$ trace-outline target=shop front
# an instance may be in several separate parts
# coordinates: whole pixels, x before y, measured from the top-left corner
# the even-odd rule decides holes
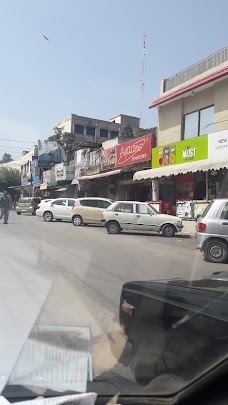
[[[155,148],[152,151],[152,169],[136,172],[134,176],[134,181],[145,179],[151,179],[156,185],[157,194],[155,198],[164,201],[171,201],[175,206],[177,215],[191,219],[201,214],[210,200],[218,198],[228,198],[228,130],[206,135]]]

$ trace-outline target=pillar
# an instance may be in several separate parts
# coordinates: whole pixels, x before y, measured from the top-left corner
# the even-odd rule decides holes
[[[159,180],[155,179],[157,180],[153,179],[152,182],[152,194],[151,192],[152,197],[152,201],[158,201],[159,199]]]

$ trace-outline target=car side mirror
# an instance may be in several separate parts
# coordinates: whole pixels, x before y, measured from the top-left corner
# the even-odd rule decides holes
[[[150,216],[153,216],[154,215],[153,211],[150,211]]]

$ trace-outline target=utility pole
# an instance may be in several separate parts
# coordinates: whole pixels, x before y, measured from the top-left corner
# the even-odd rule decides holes
[[[140,127],[142,127],[143,123],[143,105],[144,87],[145,84],[144,79],[145,64],[146,48],[146,36],[144,33],[143,38],[143,50],[142,54],[141,73],[140,79],[141,85],[141,101],[140,121]]]

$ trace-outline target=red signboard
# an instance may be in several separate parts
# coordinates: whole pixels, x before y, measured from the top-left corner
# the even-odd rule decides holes
[[[186,174],[180,174],[176,176],[175,181],[176,194],[175,196],[177,200],[192,200],[194,196],[194,176],[192,173],[188,173]]]
[[[101,171],[109,170],[115,167],[116,165],[116,148],[115,146],[113,147],[105,150],[101,150],[101,156],[100,160],[101,164]]]
[[[149,134],[125,143],[116,146],[116,167],[120,167],[134,164],[151,160],[151,148],[155,145],[152,145],[152,134]]]

